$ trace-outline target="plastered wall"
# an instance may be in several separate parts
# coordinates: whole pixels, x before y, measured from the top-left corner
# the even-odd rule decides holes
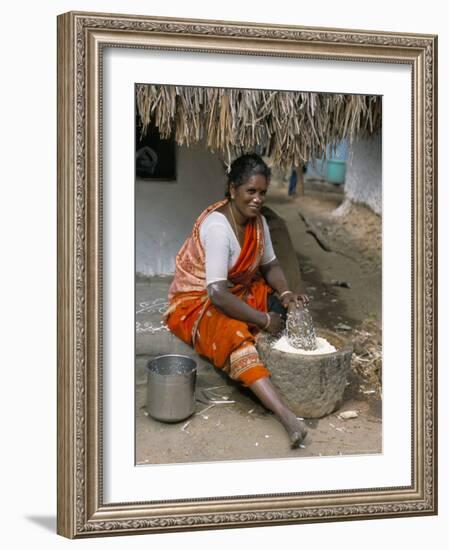
[[[210,204],[224,197],[226,179],[223,166],[218,155],[212,153],[199,146],[181,147],[176,150],[177,178],[175,182],[136,180],[136,272],[138,276],[168,275],[174,273],[175,257],[185,238],[190,233],[193,224],[199,213]]]
[[[348,198],[355,202],[366,204],[375,212],[381,216],[382,210],[382,147],[381,134],[379,133],[372,137],[355,142],[351,146],[347,166],[345,185],[345,192]]]

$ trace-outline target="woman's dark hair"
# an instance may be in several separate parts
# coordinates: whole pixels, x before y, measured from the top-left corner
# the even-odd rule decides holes
[[[230,167],[228,174],[227,190],[225,194],[226,198],[230,198],[230,184],[233,183],[236,188],[237,188],[246,183],[251,176],[258,175],[264,175],[268,183],[271,175],[271,171],[270,169],[259,155],[255,154],[244,154],[233,161]]]

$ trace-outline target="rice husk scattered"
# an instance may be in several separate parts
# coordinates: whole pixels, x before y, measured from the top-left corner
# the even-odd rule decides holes
[[[381,397],[382,383],[382,347],[379,332],[374,321],[366,320],[360,329],[353,331],[353,351],[351,363],[351,368],[357,376],[359,380],[360,391],[366,394],[370,394],[379,399]]]

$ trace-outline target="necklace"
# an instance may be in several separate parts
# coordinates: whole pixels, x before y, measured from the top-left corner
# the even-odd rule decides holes
[[[239,232],[236,221],[234,215],[233,211],[232,202],[229,203],[232,222],[233,222],[236,235],[238,241],[240,242],[239,235],[242,232]]]

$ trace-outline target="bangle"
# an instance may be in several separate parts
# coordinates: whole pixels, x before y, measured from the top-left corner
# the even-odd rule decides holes
[[[287,294],[293,294],[293,292],[289,290],[284,291],[282,294],[281,293],[279,297],[281,300],[283,296]]]
[[[263,330],[265,330],[270,326],[271,322],[271,315],[270,317],[269,313],[265,313],[267,318],[267,321],[264,327],[263,326]]]

